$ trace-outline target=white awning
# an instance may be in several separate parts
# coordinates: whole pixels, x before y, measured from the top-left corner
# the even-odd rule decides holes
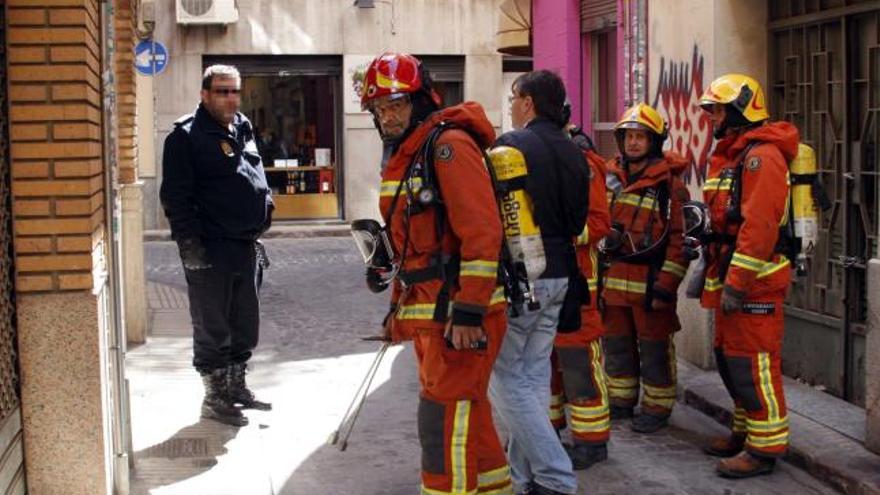
[[[505,0],[500,7],[499,23],[496,38],[498,47],[497,51],[508,55],[531,56],[531,0]]]

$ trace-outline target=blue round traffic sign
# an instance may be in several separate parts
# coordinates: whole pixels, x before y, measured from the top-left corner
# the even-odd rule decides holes
[[[146,76],[158,75],[164,70],[168,62],[168,52],[165,46],[159,42],[152,40],[143,40],[135,48],[135,67],[138,72]]]

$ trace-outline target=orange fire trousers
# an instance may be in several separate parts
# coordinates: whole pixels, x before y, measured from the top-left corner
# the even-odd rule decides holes
[[[458,350],[448,347],[441,328],[428,328],[417,330],[413,338],[419,369],[421,388],[418,416],[419,436],[422,448],[422,495],[431,495],[487,493],[506,495],[513,494],[508,464],[496,432],[487,393],[489,378],[506,329],[506,315],[502,310],[492,310],[484,317],[483,327],[488,339],[487,350]]]
[[[582,311],[582,328],[576,332],[558,335],[551,358],[552,365],[550,419],[556,429],[560,430],[568,426],[576,444],[604,444],[610,439],[609,401],[603,362],[603,354],[600,337],[602,324],[601,316],[595,308]],[[565,418],[567,408],[569,417]]]
[[[719,373],[735,405],[733,428],[734,433],[746,434],[746,450],[754,454],[767,457],[777,457],[785,454],[788,446],[789,434],[787,411],[784,394],[781,367],[781,352],[784,329],[783,308],[784,292],[746,301],[739,312],[726,315],[719,309],[715,309],[715,352]]]
[[[654,311],[647,311],[640,306],[609,306],[605,307],[603,318],[606,332],[603,339],[609,399],[612,406],[631,408],[638,402],[640,379],[642,387],[641,407],[644,413],[660,416],[669,416],[676,399],[676,362],[673,335],[680,327],[674,306]]]

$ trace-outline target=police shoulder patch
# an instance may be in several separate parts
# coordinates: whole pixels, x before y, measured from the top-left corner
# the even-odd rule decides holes
[[[757,171],[761,166],[761,158],[757,156],[753,156],[747,160],[746,168],[750,171]]]
[[[435,159],[439,161],[448,161],[452,159],[454,154],[452,144],[444,143],[437,146],[435,153]]]

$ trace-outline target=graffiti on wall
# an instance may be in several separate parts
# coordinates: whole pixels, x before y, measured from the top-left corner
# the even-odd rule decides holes
[[[669,140],[672,149],[687,158],[691,162],[685,174],[685,181],[695,180],[700,185],[705,178],[708,166],[708,158],[713,142],[712,126],[707,114],[699,107],[699,99],[704,89],[704,59],[695,44],[690,62],[685,61],[677,62],[661,58],[659,76],[653,106],[666,118],[669,125]]]

